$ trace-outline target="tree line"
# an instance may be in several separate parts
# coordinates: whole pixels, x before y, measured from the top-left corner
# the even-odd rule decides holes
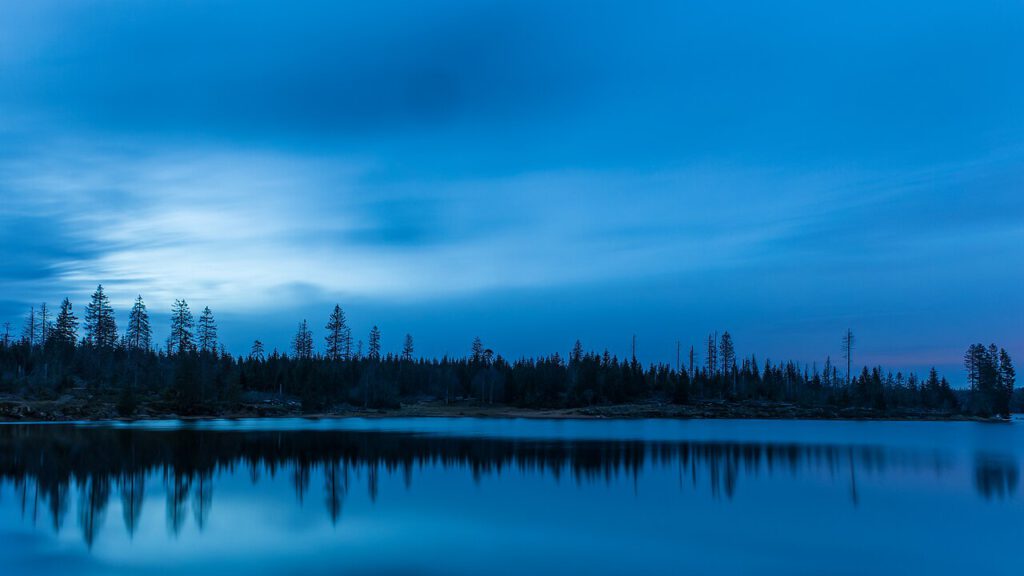
[[[305,412],[318,412],[342,406],[396,407],[406,400],[466,401],[536,408],[575,407],[654,400],[677,403],[760,401],[880,411],[919,411],[1009,417],[1016,377],[1009,353],[995,345],[971,345],[964,357],[970,389],[957,391],[934,368],[924,377],[865,366],[857,374],[853,369],[854,332],[848,330],[842,340],[844,362],[837,364],[827,357],[822,367],[738,356],[730,333],[712,334],[701,344],[701,363],[693,346],[685,360],[679,355],[674,366],[664,363],[640,364],[634,352],[629,359],[586,350],[578,340],[566,358],[557,353],[537,358],[506,359],[474,338],[467,356],[434,358],[416,357],[414,337],[405,335],[400,353],[383,353],[381,331],[374,325],[365,342],[355,338],[340,304],[328,314],[320,347],[307,319],[298,324],[289,352],[269,351],[256,339],[246,355],[231,355],[219,341],[217,323],[209,306],[196,319],[185,299],[174,301],[168,336],[162,346],[155,346],[148,310],[141,296],[134,301],[124,332],[119,332],[110,300],[100,285],[89,299],[81,325],[70,300],[65,299],[54,316],[45,304],[29,311],[20,339],[11,336],[8,324],[0,340],[0,391],[30,399],[52,399],[73,388],[86,388],[96,398],[113,399],[122,415],[134,415],[141,400],[154,409],[183,414],[221,413],[244,402],[269,398],[294,398]]]

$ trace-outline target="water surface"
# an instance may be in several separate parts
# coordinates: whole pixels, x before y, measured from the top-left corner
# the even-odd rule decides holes
[[[0,426],[0,563],[4,574],[565,574],[1020,574],[1016,552],[1024,538],[1024,502],[1019,485],[1024,453],[1024,422],[1002,425],[961,422],[891,422],[419,419],[263,420]]]

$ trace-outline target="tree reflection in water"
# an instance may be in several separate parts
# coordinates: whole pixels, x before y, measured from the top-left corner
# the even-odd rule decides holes
[[[875,447],[721,442],[557,441],[454,437],[385,432],[152,430],[59,426],[1,426],[0,431],[0,481],[12,484],[19,495],[22,514],[36,522],[43,508],[56,532],[62,530],[72,493],[78,494],[78,521],[87,545],[91,546],[113,493],[119,493],[125,530],[134,536],[142,513],[147,478],[162,477],[167,496],[166,515],[170,532],[179,534],[190,512],[199,531],[208,523],[217,475],[247,469],[254,484],[264,475],[275,477],[283,473],[291,479],[298,504],[307,501],[314,471],[323,476],[323,501],[331,522],[338,523],[353,474],[365,479],[371,500],[377,499],[380,473],[402,473],[406,486],[412,486],[415,469],[430,466],[468,470],[476,482],[489,475],[498,476],[509,470],[561,479],[569,476],[575,483],[639,481],[643,470],[658,469],[678,473],[680,484],[699,488],[706,481],[713,498],[732,499],[742,477],[826,474],[847,484],[852,505],[858,505],[857,478],[902,469],[946,473],[951,463],[939,454],[924,455]],[[1013,494],[1019,481],[1019,468],[1014,460],[980,455],[974,462],[975,489],[986,499],[1001,499]]]

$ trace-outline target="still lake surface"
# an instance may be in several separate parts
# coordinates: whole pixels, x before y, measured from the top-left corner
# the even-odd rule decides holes
[[[383,419],[210,421],[182,423],[0,425],[0,572],[6,575],[235,574],[674,574],[1022,574],[1024,508],[1020,476],[1024,458],[1024,420],[1008,425],[961,422],[914,422],[585,420]]]

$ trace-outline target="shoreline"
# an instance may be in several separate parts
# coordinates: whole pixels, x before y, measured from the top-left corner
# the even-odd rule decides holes
[[[109,403],[77,405],[56,401],[46,402],[0,401],[0,423],[134,422],[143,421],[182,421],[301,418],[312,419],[377,418],[460,418],[578,420],[627,420],[650,419],[701,420],[824,420],[847,421],[931,421],[1005,423],[1011,422],[1000,418],[988,418],[954,413],[898,410],[882,411],[860,408],[811,407],[780,403],[750,401],[738,402],[708,401],[683,405],[655,402],[591,406],[570,408],[526,408],[497,404],[491,405],[462,402],[446,404],[439,401],[402,404],[397,408],[368,408],[344,406],[332,410],[304,413],[296,402],[244,404],[227,410],[185,414],[159,406],[143,405],[137,413],[130,417],[119,415],[114,405]]]

